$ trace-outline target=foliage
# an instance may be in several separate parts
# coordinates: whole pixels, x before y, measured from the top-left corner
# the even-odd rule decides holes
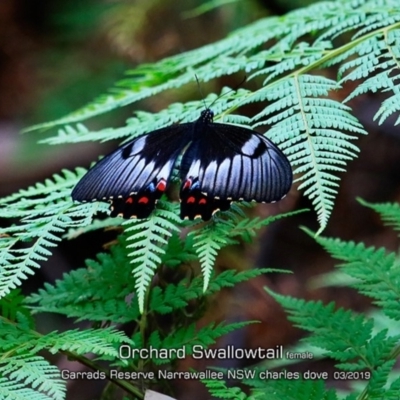
[[[90,366],[92,362],[84,356],[88,353],[96,354],[97,360],[109,360],[118,356],[117,346],[126,343],[134,343],[122,333],[110,328],[78,330],[73,330],[62,332],[53,332],[43,335],[33,330],[24,315],[18,314],[15,321],[0,316],[0,347],[1,351],[0,364],[0,399],[24,399],[28,398],[41,399],[55,399],[60,400],[65,398],[65,383],[61,378],[58,368],[50,364],[39,352],[46,350],[52,353],[62,352],[68,355],[73,359],[77,359]]]
[[[201,225],[180,221],[176,216],[177,205],[161,198],[155,213],[147,220],[122,222],[118,219],[96,220],[98,212],[108,213],[104,203],[72,204],[70,191],[86,171],[80,168],[75,171],[64,170],[52,178],[0,200],[0,218],[12,220],[13,225],[0,229],[0,306],[4,315],[0,318],[0,398],[63,399],[65,389],[55,368],[38,351],[60,352],[98,371],[102,371],[97,361],[112,362],[115,367],[129,371],[154,370],[161,360],[118,359],[118,345],[127,344],[135,349],[184,347],[189,355],[194,344],[209,345],[222,335],[245,324],[213,324],[197,329],[195,324],[206,308],[208,295],[266,271],[226,272],[216,275],[214,269],[216,257],[222,248],[253,237],[257,230],[273,221],[247,217],[242,208],[248,205],[235,205],[227,212],[218,214],[209,223]],[[338,175],[359,152],[354,140],[366,133],[347,103],[356,96],[369,92],[380,94],[384,99],[374,118],[380,123],[399,110],[399,80],[400,14],[397,0],[338,0],[314,4],[281,17],[268,17],[238,30],[218,42],[153,63],[137,66],[107,94],[64,118],[35,126],[29,130],[51,128],[62,125],[57,134],[43,141],[49,144],[79,143],[84,141],[127,140],[167,125],[195,120],[203,109],[204,100],[173,104],[156,114],[138,110],[122,127],[105,127],[97,131],[90,130],[81,121],[104,114],[198,80],[204,82],[235,73],[246,74],[255,89],[223,90],[221,96],[210,94],[204,103],[212,105],[217,120],[254,127],[268,126],[267,135],[283,150],[290,160],[304,193],[312,201],[322,231],[328,223],[340,180]],[[307,341],[325,349],[341,371],[370,371],[372,377],[358,398],[389,398],[400,386],[398,379],[385,387],[397,353],[398,336],[391,336],[384,329],[374,333],[372,320],[329,305],[273,295],[289,312],[297,325],[313,332]],[[34,312],[52,312],[94,323],[93,329],[38,334],[34,322],[15,289],[45,261],[65,234],[70,237],[91,229],[121,225],[122,235],[109,254],[101,254],[84,268],[75,270],[53,285],[46,284],[44,289],[29,298],[27,303]],[[350,243],[319,237],[319,242],[335,256],[346,262],[345,271],[355,280],[354,287],[368,296],[390,317],[398,319],[398,261],[394,255]],[[262,389],[281,398],[337,398],[320,382],[299,380],[290,385],[263,381]],[[395,227],[400,226],[397,205],[374,206]],[[246,396],[237,389],[208,383],[215,396]],[[109,379],[132,396],[141,397],[141,390],[126,380],[115,380],[104,372]],[[240,107],[254,103],[261,110],[251,118],[241,115]],[[115,327],[134,322],[133,332],[128,336]],[[197,260],[205,278],[193,274]],[[161,361],[173,365],[177,358],[170,356]],[[165,326],[160,316],[167,315],[169,323]],[[86,353],[94,353],[96,361],[92,361]],[[255,390],[252,398],[263,395]]]
[[[394,380],[391,374],[400,353],[400,337],[397,326],[395,330],[382,327],[376,318],[369,318],[364,314],[359,314],[338,307],[332,302],[326,305],[319,301],[308,301],[278,294],[266,289],[285,309],[294,325],[309,332],[309,336],[304,337],[302,351],[314,348],[322,348],[325,358],[334,360],[336,369],[332,376],[325,372],[324,380],[338,380],[359,381],[358,389],[348,392],[346,399],[376,399],[383,400],[397,398],[400,384],[397,372]],[[349,285],[368,297],[372,298],[380,313],[384,313],[392,320],[400,321],[400,266],[398,257],[393,253],[387,253],[385,249],[367,248],[363,243],[345,242],[338,239],[315,237],[316,241],[321,245],[336,259],[345,263],[337,265],[349,279]],[[267,371],[265,367],[249,367],[256,372],[251,377],[247,377],[240,382],[253,389],[251,395],[247,396],[236,387],[227,388],[223,382],[204,382],[212,394],[217,398],[264,399],[319,399],[334,400],[339,398],[339,394],[333,389],[327,389],[323,380],[313,380],[306,376],[306,372],[292,372],[292,378],[284,379],[262,379],[260,373]],[[361,201],[359,202],[379,211],[385,219],[390,211],[398,209],[399,204],[373,204]],[[400,214],[391,212],[391,217],[386,224],[397,226],[400,222]],[[311,235],[310,230],[304,230]],[[316,371],[321,374],[325,371]]]
[[[112,91],[65,118],[36,126],[30,129],[48,128],[63,124],[58,134],[44,141],[53,144],[75,143],[94,140],[128,139],[170,124],[195,120],[204,106],[203,100],[172,104],[166,109],[154,114],[138,110],[122,127],[106,127],[97,131],[91,131],[79,121],[108,112],[194,81],[196,76],[200,82],[239,72],[247,73],[249,82],[254,81],[256,89],[232,91],[225,89],[220,97],[210,93],[204,103],[211,105],[218,119],[239,124],[271,127],[266,133],[288,156],[300,183],[299,187],[310,198],[317,213],[321,231],[326,225],[332,210],[340,179],[338,173],[345,171],[348,163],[359,151],[353,140],[365,132],[345,102],[364,92],[382,93],[386,97],[376,115],[380,123],[397,111],[399,30],[400,16],[395,0],[338,0],[328,3],[324,2],[291,12],[285,16],[265,18],[235,32],[218,42],[150,64],[141,65],[128,72],[126,78],[116,84]],[[68,194],[85,171],[79,168],[76,172],[64,171],[45,183],[0,200],[0,217],[20,219],[20,224],[0,231],[0,295],[3,296],[13,289],[49,256],[51,248],[57,245],[63,232],[88,226],[97,212],[107,210],[104,204],[73,205]],[[181,228],[180,222],[166,211],[153,215],[142,227],[152,235],[147,241],[136,241],[142,225],[131,225],[134,246],[141,244],[143,270],[134,262],[139,250],[132,252],[133,269],[141,276],[137,287],[141,305],[155,267],[162,256],[163,230],[166,235]],[[216,250],[229,243],[224,238],[217,240],[219,227],[213,226],[197,236],[195,243],[207,286]],[[233,112],[250,103],[257,103],[264,108],[250,119]],[[339,101],[342,88],[350,92],[344,101]],[[338,72],[337,80],[328,75],[334,67]],[[164,210],[173,210],[169,205]]]
[[[176,351],[162,358],[154,354],[146,359],[133,352],[134,356],[128,356],[127,346],[133,350],[146,349],[170,350],[182,349],[185,355],[191,355],[194,344],[206,348],[223,335],[245,326],[250,322],[222,323],[212,323],[200,328],[196,327],[196,322],[203,314],[212,294],[241,282],[268,272],[268,269],[257,269],[240,272],[229,270],[212,276],[207,291],[203,293],[203,283],[200,275],[188,276],[189,267],[184,265],[194,258],[193,249],[180,240],[175,233],[170,235],[163,258],[164,266],[156,270],[158,283],[147,293],[144,311],[140,313],[135,291],[140,275],[132,274],[130,263],[129,232],[125,232],[108,253],[99,253],[96,260],[87,260],[87,268],[77,269],[65,275],[53,285],[47,284],[39,292],[28,297],[25,302],[34,313],[43,312],[57,313],[83,321],[90,321],[98,328],[49,333],[44,336],[35,331],[33,321],[17,310],[27,307],[17,302],[20,298],[13,293],[5,297],[16,310],[16,318],[12,320],[10,311],[9,316],[0,318],[0,360],[1,376],[7,380],[0,380],[0,397],[29,395],[36,399],[65,399],[65,386],[59,371],[38,353],[44,349],[52,353],[60,352],[102,374],[107,379],[123,388],[128,394],[142,398],[140,379],[133,382],[112,378],[112,371],[126,372],[155,371],[164,364],[174,365],[178,358]],[[118,326],[134,322],[134,328],[128,337]],[[100,365],[100,361],[112,362],[107,368]],[[92,362],[86,353],[93,353],[97,358]]]
[[[397,203],[383,203],[373,204],[365,201],[361,199],[357,199],[361,204],[370,208],[374,210],[380,214],[382,219],[387,225],[392,226],[396,231],[400,231],[400,205]]]
[[[54,144],[133,137],[172,123],[195,120],[204,106],[202,100],[173,105],[155,115],[138,111],[135,118],[129,119],[125,127],[104,129],[93,133],[81,124],[75,126],[71,124],[133,103],[172,88],[177,88],[194,81],[195,76],[204,81],[241,71],[250,74],[249,81],[260,76],[266,76],[262,86],[255,91],[243,90],[227,93],[216,101],[213,95],[206,99],[207,104],[213,103],[216,115],[229,121],[236,118],[231,113],[241,106],[250,103],[268,101],[264,109],[251,119],[253,126],[274,125],[268,134],[285,151],[303,182],[301,186],[315,206],[322,229],[326,226],[337,190],[338,178],[333,172],[344,171],[348,161],[354,157],[359,149],[351,142],[365,132],[349,108],[336,99],[326,98],[347,83],[365,79],[347,96],[346,101],[366,92],[394,93],[382,105],[376,115],[380,123],[397,110],[397,81],[400,16],[395,6],[395,0],[377,1],[355,1],[340,0],[329,3],[322,2],[290,13],[285,18],[266,18],[233,33],[227,38],[211,45],[166,59],[154,64],[146,64],[128,72],[126,79],[117,83],[112,93],[102,96],[89,105],[62,119],[33,127],[38,128],[51,127],[60,124],[70,124],[60,130],[58,135],[46,141]],[[338,67],[339,79],[327,78],[323,68],[330,66]],[[263,43],[268,43],[268,49],[254,50]],[[304,42],[304,35],[310,35],[309,42]],[[354,40],[346,40],[352,31]]]

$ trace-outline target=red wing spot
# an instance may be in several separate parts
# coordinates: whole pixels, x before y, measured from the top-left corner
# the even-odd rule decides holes
[[[138,200],[138,204],[139,203],[147,204],[149,202],[149,198],[147,197],[142,197]]]
[[[163,179],[161,179],[158,183],[156,187],[157,190],[164,192],[166,188],[166,181]]]
[[[187,203],[194,203],[195,201],[195,197],[192,196],[187,199]]]
[[[207,202],[207,200],[203,198],[204,199],[200,199],[199,202],[199,204],[206,204]]]
[[[128,204],[129,204],[133,203],[133,199],[134,198],[131,197],[127,198],[125,202]]]
[[[184,184],[183,187],[183,189],[189,189],[191,187],[192,183],[191,179],[187,179]]]

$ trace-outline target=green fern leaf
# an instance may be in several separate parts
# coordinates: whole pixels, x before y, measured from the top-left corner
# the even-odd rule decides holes
[[[363,205],[372,209],[379,213],[384,223],[389,226],[393,226],[395,230],[400,231],[400,204],[396,203],[380,203],[376,204],[367,202],[359,198],[357,200]]]
[[[191,122],[199,118],[200,113],[204,108],[204,104],[213,104],[213,110],[216,116],[215,119],[218,120],[220,115],[224,113],[225,111],[236,107],[249,92],[248,90],[242,89],[233,92],[230,88],[223,88],[220,95],[210,94],[202,101],[190,101],[184,104],[180,103],[173,103],[167,108],[157,113],[153,113],[137,111],[134,118],[129,118],[126,122],[125,126],[117,128],[106,128],[99,131],[78,131],[71,126],[59,131],[57,136],[51,137],[42,141],[42,143],[54,144],[75,143],[90,141],[105,141],[113,139],[121,139],[126,138],[130,140],[144,134],[166,126],[178,123]],[[234,123],[243,123],[249,120],[243,116],[228,115],[225,120]]]
[[[0,216],[7,218],[21,218],[21,224],[0,229],[0,297],[4,296],[21,284],[22,279],[26,279],[28,275],[33,274],[33,269],[41,267],[39,262],[46,261],[51,254],[50,249],[57,245],[66,229],[90,223],[94,215],[100,207],[96,204],[71,206],[70,191],[72,186],[77,180],[77,175],[69,171],[63,171],[64,176],[55,174],[52,180],[48,179],[43,183],[39,183],[27,189],[2,199],[0,209]],[[31,243],[20,248],[16,246],[22,242]]]
[[[355,287],[362,293],[374,299],[376,304],[383,308],[383,311],[390,317],[399,320],[400,316],[398,305],[400,298],[400,288],[397,283],[400,279],[400,275],[398,261],[394,253],[386,253],[385,249],[376,249],[372,247],[367,248],[361,243],[357,244],[353,242],[344,242],[337,239],[319,237],[315,240],[321,245],[334,257],[346,263],[339,265],[346,274],[357,279],[351,286]],[[311,236],[312,232],[306,230]]]
[[[149,219],[138,221],[123,223],[126,227],[125,231],[128,233],[128,242],[133,242],[132,244],[128,244],[127,248],[134,248],[135,250],[128,254],[132,264],[134,264],[133,273],[140,312],[143,312],[145,300],[145,296],[152,278],[156,269],[161,263],[162,257],[165,253],[165,246],[168,242],[167,239],[175,232],[179,231],[178,226],[181,222],[174,211],[174,206],[159,202],[167,208],[165,209],[158,208]]]
[[[2,377],[0,375],[0,398],[7,400],[24,400],[28,399],[33,400],[55,400],[54,397],[50,397],[43,393],[40,393],[30,388],[25,388],[22,384],[10,381],[8,378]],[[64,399],[65,397],[61,398]]]
[[[396,395],[399,393],[400,389],[400,378],[396,378],[391,384],[385,395],[388,398],[394,398],[395,400]]]
[[[26,301],[35,312],[50,312],[63,314],[70,317],[75,317],[79,320],[100,321],[98,322],[108,321],[119,323],[129,322],[137,319],[139,315],[138,303],[133,297],[135,290],[135,281],[132,277],[126,246],[126,238],[120,236],[120,243],[111,248],[111,254],[105,254],[101,253],[97,255],[97,260],[86,260],[87,268],[78,269],[64,275],[62,280],[57,280],[54,285],[45,284],[45,288],[27,298]]]
[[[166,248],[165,253],[162,257],[162,264],[171,267],[176,267],[183,264],[197,259],[193,246],[192,237],[190,236],[186,237],[185,241],[181,240],[176,232],[173,232],[169,240]]]
[[[302,174],[299,180],[303,181],[298,189],[305,189],[305,193],[311,200],[317,212],[321,230],[326,226],[337,190],[339,178],[331,173],[344,171],[347,162],[356,156],[358,148],[350,142],[357,137],[344,132],[352,132],[360,134],[366,133],[358,122],[349,112],[349,108],[333,100],[320,98],[322,96],[327,96],[330,91],[337,88],[337,83],[322,76],[303,75],[291,78],[273,85],[265,89],[265,97],[272,103],[254,117],[254,121],[262,120],[255,125],[273,124],[267,135],[286,153],[292,165],[296,167],[294,173]]]
[[[214,397],[223,399],[242,400],[250,399],[240,388],[236,387],[227,387],[225,381],[213,380],[202,380],[202,382],[207,388],[210,394]]]
[[[359,57],[342,65],[339,71],[340,76],[346,72],[348,73],[341,81],[342,84],[348,81],[352,81],[367,78],[364,82],[359,85],[344,101],[348,101],[361,94],[368,92],[373,92],[392,93],[392,95],[385,100],[375,115],[374,119],[379,119],[379,124],[383,123],[392,114],[400,110],[399,106],[400,90],[398,82],[400,75],[399,68],[400,50],[400,29],[385,30],[380,33],[373,36],[348,51],[347,56],[357,54]],[[387,26],[389,22],[386,18],[380,20],[375,29],[383,25]],[[397,15],[397,22],[400,17]],[[347,72],[350,68],[352,72]],[[372,27],[369,25],[368,30]],[[396,123],[400,122],[399,118]]]
[[[280,379],[278,380],[266,380],[261,389],[255,389],[254,393],[259,395],[256,399],[287,400],[337,400],[338,398],[334,390],[326,390],[324,381],[318,380],[306,380],[300,379],[290,380]]]
[[[385,388],[388,378],[389,374],[394,366],[395,360],[391,360],[386,362],[380,366],[374,371],[366,389],[367,394],[369,399],[378,400],[384,398],[384,399],[389,398],[387,399],[394,398],[388,394],[390,394]],[[398,392],[391,394],[398,397]]]
[[[160,287],[153,287],[150,296],[150,310],[162,314],[166,314],[188,306],[191,300],[204,296],[208,296],[219,291],[223,288],[228,287],[232,287],[236,284],[270,272],[274,272],[274,270],[263,268],[239,272],[232,270],[227,270],[211,278],[207,291],[204,294],[203,287],[203,280],[201,276],[194,277],[190,282],[185,278],[176,285],[169,283],[164,290]]]
[[[372,336],[373,320],[367,320],[361,315],[356,315],[350,312],[342,309],[334,310],[334,303],[325,306],[320,302],[315,302],[302,300],[276,294],[267,289],[266,290],[291,314],[289,319],[294,322],[296,326],[314,332],[313,336],[307,337],[307,342],[314,346],[320,347],[328,350],[331,357],[343,362],[359,358],[362,362],[358,369],[366,368],[367,367],[371,368],[371,365],[365,365],[365,346]]]
[[[0,315],[10,321],[17,321],[17,315],[20,319],[23,314],[28,321],[29,326],[32,327],[34,324],[32,317],[29,311],[23,304],[24,297],[21,295],[21,291],[18,289],[12,291],[6,296],[0,299]]]
[[[244,327],[252,323],[252,321],[227,324],[224,322],[217,324],[212,323],[197,330],[196,328],[196,324],[192,324],[186,327],[179,328],[171,335],[169,335],[161,340],[159,334],[153,333],[148,344],[155,348],[170,349],[185,348],[185,354],[190,355],[193,353],[193,346],[198,345],[203,346],[205,349],[216,342],[217,339],[233,331]],[[171,361],[175,359],[175,355],[174,358],[168,359],[153,359],[153,362],[157,364],[163,364]]]
[[[34,398],[58,400],[65,400],[65,382],[61,378],[59,370],[54,366],[50,365],[46,360],[41,357],[28,354],[20,354],[0,360],[0,367],[2,371],[2,375],[7,377],[9,384],[15,384],[15,393],[8,395],[11,397],[6,397],[7,389],[6,385],[3,386],[0,378],[0,398],[5,399],[14,398],[19,398],[18,387],[23,388],[22,392],[31,392]]]
[[[279,214],[274,216],[270,216],[262,219],[258,217],[252,218],[253,219],[245,218],[237,221],[237,224],[231,228],[230,232],[230,236],[234,237],[239,236],[246,241],[250,242],[251,238],[256,235],[256,231],[263,227],[267,226],[271,223],[282,218],[289,217],[301,213],[308,211],[308,209],[302,209],[291,212]]]
[[[229,235],[224,224],[212,223],[203,227],[205,228],[193,232],[193,245],[200,260],[204,280],[203,285],[203,291],[206,291],[213,272],[215,261],[219,250],[229,244],[235,243],[235,241],[229,238]]]
[[[46,335],[36,341],[34,351],[37,351],[41,348],[45,348],[49,351],[54,354],[60,351],[66,351],[82,355],[89,353],[94,353],[99,359],[108,360],[113,360],[119,357],[119,352],[116,345],[120,345],[126,343],[131,345],[135,345],[123,332],[110,328],[102,328],[100,329],[73,330],[62,332],[54,332]]]

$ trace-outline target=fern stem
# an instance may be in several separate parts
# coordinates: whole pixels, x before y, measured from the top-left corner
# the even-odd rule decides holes
[[[322,187],[320,170],[319,170],[313,142],[311,141],[312,136],[308,121],[304,111],[304,107],[303,98],[301,94],[299,79],[300,75],[294,74],[294,83],[299,103],[300,111],[303,122],[305,129],[305,133],[307,137],[308,147],[310,150],[310,154],[312,161],[313,167],[316,172],[316,182],[319,192],[322,193],[324,192]],[[317,235],[325,228],[327,221],[321,218],[326,218],[327,213],[327,209],[322,205],[323,209],[318,209],[318,214],[320,218],[320,228],[317,233]]]
[[[395,359],[393,360],[397,359],[400,355],[400,346],[398,346],[394,348],[390,356],[390,359]]]
[[[146,334],[147,322],[148,310],[148,306],[150,291],[150,287],[147,287],[146,292],[144,299],[143,312],[140,319],[139,324],[139,329],[142,341],[142,347],[144,348],[146,344]],[[139,358],[138,366],[138,370],[140,371],[144,371],[144,360],[141,358]]]

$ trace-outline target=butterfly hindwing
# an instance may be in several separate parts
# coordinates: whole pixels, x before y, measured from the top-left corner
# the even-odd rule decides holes
[[[193,219],[199,217],[205,220],[209,219],[218,210],[227,210],[231,202],[237,200],[264,202],[273,202],[281,199],[289,191],[292,181],[292,171],[289,162],[284,154],[269,140],[262,135],[252,130],[226,124],[217,124],[211,122],[197,125],[200,132],[195,132],[195,138],[183,156],[181,167],[181,175],[182,183],[180,195],[181,199],[181,218]]]
[[[192,219],[201,218],[204,220],[209,220],[215,212],[219,210],[224,211],[228,211],[232,200],[221,200],[214,197],[203,194],[201,191],[198,179],[194,178],[188,178],[182,185],[180,194],[181,206],[181,210],[180,217],[183,219]]]
[[[80,201],[89,201],[94,200],[107,201],[111,202],[111,216],[121,216],[125,218],[147,218],[153,210],[157,201],[165,191],[174,165],[178,156],[191,138],[185,135],[188,123],[157,130],[150,134],[136,138],[120,147],[110,154],[99,161],[78,183],[72,193],[72,199]]]

